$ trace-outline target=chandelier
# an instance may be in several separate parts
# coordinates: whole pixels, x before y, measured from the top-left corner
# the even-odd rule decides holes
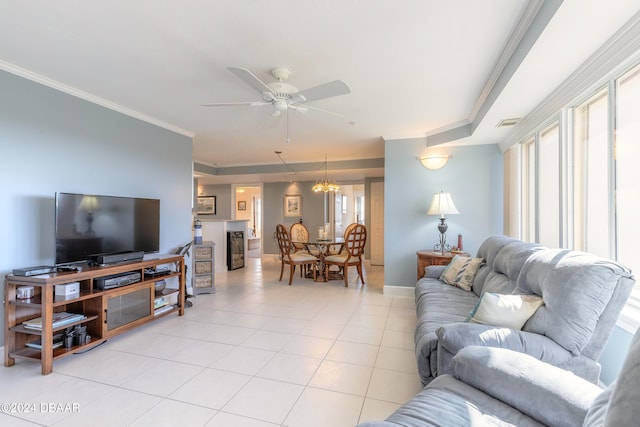
[[[324,178],[321,180],[316,182],[316,184],[312,187],[312,191],[317,192],[325,192],[323,193],[332,192],[338,192],[341,187],[332,180],[327,179],[327,160],[325,155],[324,167],[325,171]]]

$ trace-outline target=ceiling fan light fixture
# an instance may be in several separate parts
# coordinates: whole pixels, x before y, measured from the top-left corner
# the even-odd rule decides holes
[[[286,111],[288,107],[288,102],[287,104],[286,100],[278,99],[274,101],[273,105],[275,109],[275,111]]]

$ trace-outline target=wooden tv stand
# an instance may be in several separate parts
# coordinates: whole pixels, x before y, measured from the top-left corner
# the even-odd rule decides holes
[[[21,357],[41,360],[42,375],[51,373],[54,360],[97,346],[109,338],[176,311],[181,317],[184,313],[185,287],[185,275],[184,260],[181,255],[156,255],[147,260],[107,266],[90,266],[76,272],[60,272],[29,277],[10,275],[5,276],[5,367],[14,366],[16,357]],[[54,334],[64,333],[67,329],[77,325],[86,326],[87,335],[91,337],[84,343],[67,348],[63,346],[54,349],[53,340]],[[141,278],[139,282],[106,290],[97,289],[94,282],[96,278],[128,272],[139,272]],[[63,312],[82,314],[85,318],[66,324],[53,326],[53,314]],[[69,296],[54,296],[55,285],[67,284],[79,281],[80,293]],[[167,287],[160,293],[155,293],[155,283],[161,279],[177,278],[178,285],[177,289]],[[22,286],[34,286],[34,296],[28,299],[16,299],[16,289]],[[145,278],[145,269],[153,269],[159,266],[168,267],[169,271],[162,276]],[[42,329],[27,328],[22,322],[42,317]],[[172,304],[156,309],[153,303],[163,303],[162,296],[167,300],[178,298]],[[32,348],[37,339],[41,340],[40,349]]]

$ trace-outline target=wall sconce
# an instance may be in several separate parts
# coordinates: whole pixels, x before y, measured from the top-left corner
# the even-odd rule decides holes
[[[447,163],[450,156],[448,155],[436,154],[433,154],[418,158],[418,159],[422,164],[425,168],[432,170],[436,170],[444,167]]]

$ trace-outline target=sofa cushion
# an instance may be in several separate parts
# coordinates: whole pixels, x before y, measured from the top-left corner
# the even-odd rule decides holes
[[[521,330],[526,321],[527,321],[543,303],[542,298],[532,295],[505,295],[486,292],[481,297],[474,308],[467,317],[467,322],[491,325]]]
[[[457,255],[456,254],[440,277],[440,280],[447,284],[458,287],[466,291],[470,291],[476,274],[481,265],[484,263],[484,259],[480,258],[474,258]]]
[[[403,405],[384,421],[376,422],[364,422],[357,427],[456,427],[465,426],[472,427],[509,426],[528,427],[532,426],[541,427],[541,424],[511,407],[448,375],[437,378],[408,402]]]
[[[539,308],[524,326],[523,330],[547,336],[575,355],[579,355],[591,338],[601,316],[608,303],[621,276],[630,276],[630,272],[618,264],[590,254],[574,251],[550,249],[533,253],[523,266],[513,293],[541,295],[546,304]],[[566,309],[569,302],[571,309]]]
[[[617,379],[598,400],[589,411],[585,420],[585,427],[605,426],[610,427],[638,425],[640,417],[640,329],[638,329],[633,338],[627,355]]]
[[[581,426],[586,413],[602,390],[595,385],[565,370],[540,361],[529,355],[505,349],[488,347],[472,346],[462,349],[453,359],[453,375],[458,379],[536,419],[547,425],[562,427],[577,427]]]
[[[417,321],[414,335],[416,356],[419,374],[424,385],[436,375],[437,363],[436,359],[437,343],[436,329],[445,324],[459,322],[464,322],[466,315],[474,306],[478,298],[473,292],[466,292],[459,288],[445,284],[434,278],[423,278],[417,282],[415,290]]]
[[[486,279],[482,286],[477,286],[474,282],[474,291],[479,295],[485,292],[491,292],[505,294],[509,294],[513,292],[517,284],[517,279],[522,267],[531,254],[542,249],[542,248],[533,244],[518,242],[517,241],[506,245],[496,254],[491,271],[487,275]]]

